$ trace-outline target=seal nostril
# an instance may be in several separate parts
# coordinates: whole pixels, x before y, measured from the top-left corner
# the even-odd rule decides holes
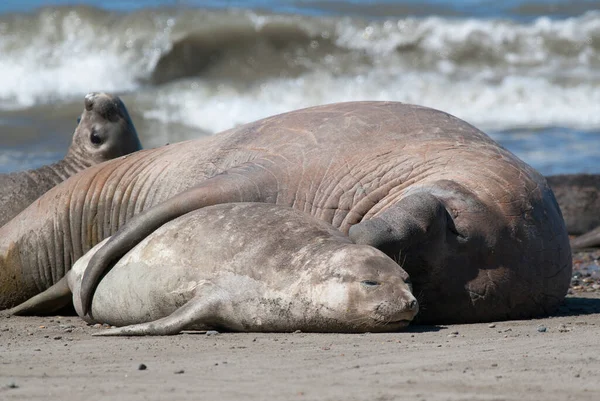
[[[85,108],[87,111],[91,111],[93,107],[94,101],[96,97],[97,94],[95,93],[88,93],[85,97],[84,102]]]
[[[417,301],[413,299],[409,304],[409,308],[411,309],[415,309],[417,306]]]

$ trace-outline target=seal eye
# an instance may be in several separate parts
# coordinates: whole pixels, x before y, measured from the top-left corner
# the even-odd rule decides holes
[[[91,132],[90,139],[93,145],[101,145],[102,143],[102,138],[97,134],[95,130]]]
[[[379,286],[380,284],[379,282],[371,280],[365,280],[361,282],[361,284],[368,287],[372,287]]]

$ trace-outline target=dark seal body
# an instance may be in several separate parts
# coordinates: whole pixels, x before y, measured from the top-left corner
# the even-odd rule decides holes
[[[600,174],[567,174],[547,177],[548,183],[554,192],[562,212],[566,225],[569,234],[579,236],[571,241],[572,248],[577,248],[600,247]]]
[[[547,176],[546,178],[555,195],[561,210],[569,234],[574,235],[580,235],[600,226],[600,175],[596,174],[566,174],[562,175]]]
[[[423,307],[419,316],[423,322],[471,322],[533,317],[554,312],[564,297],[570,282],[571,256],[567,233],[556,200],[542,176],[476,128],[446,113],[418,106],[389,102],[353,102],[313,107],[263,119],[210,137],[145,151],[86,170],[58,186],[0,231],[0,282],[3,293],[0,306],[10,307],[48,287],[62,277],[76,259],[105,237],[116,233],[93,258],[82,282],[84,304],[107,265],[116,260],[162,224],[194,209],[225,202],[263,202],[291,206],[332,224],[357,242],[377,247],[399,262],[412,278],[415,294]],[[16,255],[27,244],[29,251]]]

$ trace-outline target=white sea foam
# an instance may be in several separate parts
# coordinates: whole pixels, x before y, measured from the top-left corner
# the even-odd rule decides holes
[[[509,127],[565,126],[584,129],[600,127],[600,114],[597,109],[600,102],[600,92],[592,86],[583,84],[567,87],[553,84],[542,78],[520,77],[507,77],[494,85],[477,76],[467,80],[456,81],[436,74],[402,73],[395,77],[382,76],[375,72],[365,75],[346,77],[335,77],[323,72],[316,72],[296,79],[274,80],[240,91],[228,86],[217,87],[197,81],[192,84],[176,84],[162,89],[158,94],[144,94],[144,103],[150,104],[144,116],[166,122],[177,122],[197,127],[210,132],[216,132],[263,117],[300,108],[319,104],[358,100],[391,100],[423,105],[443,110],[466,120],[484,129],[499,129]]]
[[[600,13],[594,12],[563,20],[538,19],[528,24],[502,20],[448,19],[435,17],[369,21],[345,17],[317,19],[313,18],[238,12],[231,14],[215,10],[221,30],[230,23],[232,33],[244,22],[258,30],[270,23],[298,25],[316,40],[309,46],[319,46],[319,41],[330,40],[334,48],[325,56],[310,58],[310,53],[300,47],[294,55],[308,71],[283,79],[279,73],[240,84],[237,76],[204,79],[200,68],[194,77],[153,87],[150,79],[160,57],[168,54],[176,37],[180,39],[211,22],[211,12],[194,10],[174,16],[166,12],[121,15],[95,11],[49,11],[32,17],[22,17],[28,23],[0,22],[0,108],[9,109],[29,107],[34,104],[63,99],[78,99],[91,90],[122,92],[137,91],[146,116],[166,122],[176,121],[214,132],[266,116],[306,106],[347,100],[397,100],[442,109],[483,127],[546,126],[550,125],[597,129],[600,125]],[[175,66],[189,62],[172,56]]]

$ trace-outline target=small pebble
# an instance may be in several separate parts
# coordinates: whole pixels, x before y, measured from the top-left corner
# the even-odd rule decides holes
[[[544,326],[539,326],[537,329],[538,332],[546,332],[547,330],[548,329]]]
[[[449,334],[455,335],[458,335],[460,333],[458,331],[454,331]]]
[[[489,324],[488,327],[491,328],[495,328],[496,326],[496,324],[492,323],[493,324]]]
[[[6,387],[10,389],[16,389],[20,387],[16,384],[17,383],[12,382],[10,383],[9,383]]]
[[[219,334],[219,332],[218,331],[210,330],[206,332],[206,336],[215,336]]]
[[[297,330],[292,333],[296,334],[301,333],[303,332],[301,330]]]
[[[53,338],[54,340],[58,340],[62,339],[62,336],[54,336]]]
[[[146,365],[142,363],[142,365],[141,363],[138,367],[138,370],[146,370],[147,368],[147,366]]]
[[[174,373],[177,374],[182,374],[186,372],[182,369],[182,370],[175,371]]]

